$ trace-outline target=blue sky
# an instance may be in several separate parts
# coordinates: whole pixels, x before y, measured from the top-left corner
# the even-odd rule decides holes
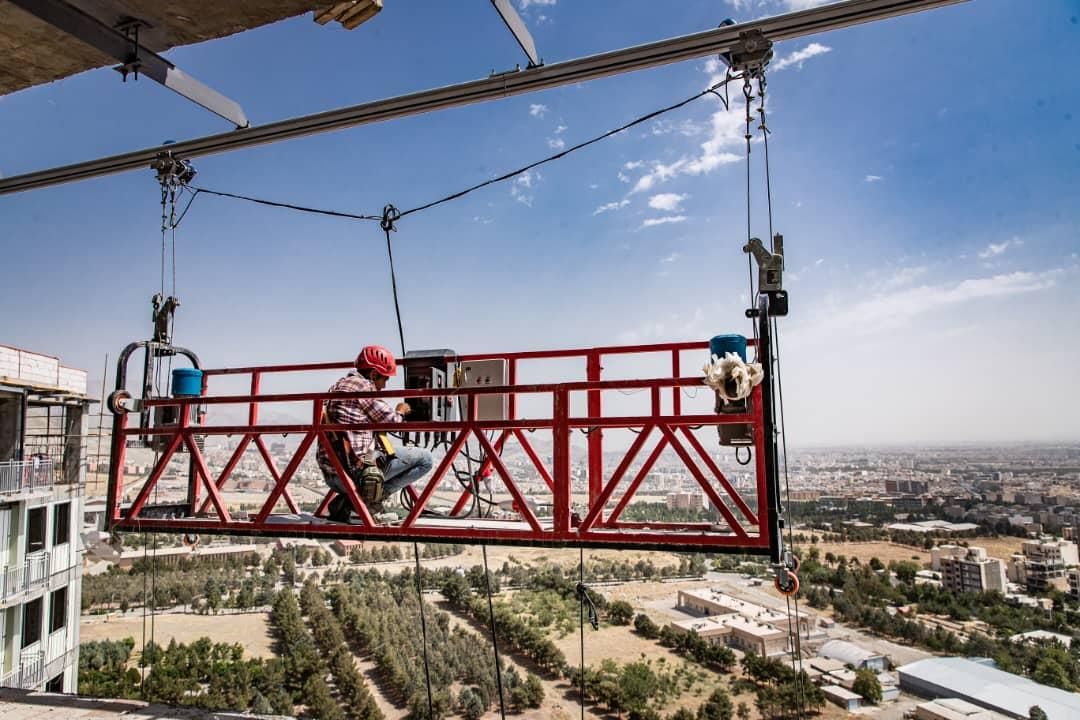
[[[791,445],[1076,439],[1080,421],[1079,355],[1080,101],[1080,6],[1073,0],[980,1],[778,44],[768,87],[774,226],[786,237],[791,316],[781,322],[789,441]],[[512,181],[404,220],[394,242],[409,348],[450,347],[465,352],[708,338],[717,332],[750,331],[746,320],[745,171],[739,102],[731,114],[710,97]],[[715,65],[704,59],[624,76],[197,160],[199,186],[355,212],[378,212],[386,202],[409,208],[526,163],[702,90],[714,77]],[[177,339],[213,366],[347,358],[369,340],[396,345],[384,244],[377,226],[200,197],[177,234]],[[52,353],[99,378],[104,356],[149,333],[149,297],[159,288],[159,197],[153,175],[147,170],[0,198],[2,264],[0,342]],[[489,3],[388,2],[382,14],[354,31],[314,24],[308,15],[237,36],[168,53],[178,66],[241,103],[253,124],[482,77],[523,60]],[[0,98],[0,170],[5,176],[229,129],[223,121],[148,81],[124,84],[104,69]],[[681,2],[668,4],[517,0],[545,61],[554,62],[813,4],[808,0]],[[754,145],[753,234],[767,235],[760,145]]]

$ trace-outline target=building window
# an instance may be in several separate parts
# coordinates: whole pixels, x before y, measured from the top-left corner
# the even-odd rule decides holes
[[[64,674],[62,673],[49,680],[45,687],[45,691],[51,693],[63,693],[63,688]]]
[[[39,641],[41,636],[42,614],[42,599],[39,598],[25,604],[23,608],[22,647],[25,648]]]
[[[40,507],[28,510],[28,519],[27,526],[28,530],[27,539],[27,552],[32,553],[40,551],[45,549],[46,508]]]
[[[52,633],[66,626],[67,612],[67,588],[65,587],[55,591],[51,595],[51,602],[49,632]]]
[[[53,546],[59,545],[69,542],[70,534],[70,502],[54,505]]]

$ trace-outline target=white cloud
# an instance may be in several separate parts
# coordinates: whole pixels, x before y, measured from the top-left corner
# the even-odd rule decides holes
[[[800,69],[805,61],[813,57],[831,52],[832,48],[828,47],[816,42],[808,44],[805,48],[793,52],[777,61],[771,62],[769,69],[773,71],[779,71],[791,66],[795,66]]]
[[[681,256],[681,254],[677,252],[673,252],[665,257],[661,259],[661,263],[672,263],[678,260]]]
[[[554,133],[556,134],[560,134],[566,131],[568,128],[567,126],[560,124],[555,128]]]
[[[892,289],[908,286],[917,278],[925,274],[928,269],[925,265],[915,267],[904,267],[900,268],[892,275],[884,280],[879,287],[883,290]]]
[[[547,141],[549,148],[557,150],[563,150],[565,147],[565,141],[560,138],[548,138]]]
[[[678,211],[682,202],[687,196],[686,194],[666,193],[661,193],[652,196],[648,202],[649,207],[654,209],[671,212],[672,211]]]
[[[680,223],[688,220],[687,216],[681,215],[677,215],[675,216],[664,216],[656,218],[649,218],[644,220],[640,228],[645,228],[659,225],[676,223]]]
[[[1015,237],[1000,243],[991,243],[982,251],[977,254],[979,258],[985,260],[1004,254],[1010,247],[1018,247],[1023,245],[1023,241]]]
[[[630,183],[630,178],[621,171],[617,174],[618,181],[625,183]]]
[[[704,68],[704,72],[711,75],[720,72],[722,68],[722,66],[717,58],[709,58],[705,63]]]
[[[594,216],[605,212],[618,210],[628,206],[630,202],[627,198],[620,201],[614,201],[601,206],[597,207],[593,214]]]
[[[530,104],[529,109],[529,114],[534,117],[543,117],[548,110],[547,106],[543,104]]]
[[[789,11],[799,11],[835,2],[838,0],[784,0],[785,9]]]
[[[865,176],[864,181],[867,183],[872,183],[881,181],[884,177],[877,175],[869,174]]]
[[[556,4],[558,0],[518,0],[519,8],[523,11],[527,10],[531,6],[552,6]]]
[[[700,145],[700,153],[695,157],[684,156],[668,164],[653,162],[651,171],[639,177],[631,193],[650,191],[656,185],[679,175],[694,175],[707,174],[724,165],[740,161],[743,156],[732,151],[745,143],[744,132],[744,118],[734,105],[731,110],[719,110],[712,115],[709,126],[710,132],[708,139]]]
[[[624,169],[631,170],[636,169],[644,165],[644,161],[637,160],[639,161],[629,161],[623,164]]]
[[[531,191],[536,183],[538,183],[541,177],[540,173],[535,171],[530,170],[523,173],[516,177],[511,186],[510,194],[513,198],[525,205],[531,207],[534,196]]]
[[[1055,287],[1057,276],[1063,271],[1059,269],[1042,273],[1017,272],[981,278],[970,278],[955,284],[926,285],[889,292],[882,292],[837,312],[831,312],[813,332],[819,333],[823,330],[869,332],[893,329],[907,324],[914,319],[931,311],[973,301],[1031,293]]]
[[[599,189],[599,185],[595,183],[591,183],[590,185],[589,183],[589,188],[593,190]]]

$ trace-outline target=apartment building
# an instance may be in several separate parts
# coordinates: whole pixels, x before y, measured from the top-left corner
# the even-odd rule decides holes
[[[81,526],[85,461],[85,420],[89,403],[86,393],[86,372],[63,367],[57,358],[0,345],[0,568],[0,686],[59,692],[75,692],[77,688],[82,551],[78,531]]]
[[[1038,539],[1022,542],[1022,553],[1012,555],[1009,566],[1009,579],[1014,582],[1026,585],[1030,592],[1044,592],[1052,587],[1064,591],[1068,589],[1067,573],[1069,569],[1077,567],[1080,563],[1077,544],[1071,541],[1048,537],[1043,537]]]
[[[964,553],[957,555],[942,555],[937,558],[942,577],[942,584],[945,589],[955,592],[983,592],[996,591],[1004,594],[1007,590],[1005,566],[1000,560],[988,557],[984,548],[978,547],[964,548]]]

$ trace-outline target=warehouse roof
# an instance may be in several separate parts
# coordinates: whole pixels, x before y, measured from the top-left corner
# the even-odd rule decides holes
[[[959,657],[932,658],[911,663],[898,669],[902,689],[929,697],[957,697],[980,706],[1019,718],[1027,718],[1029,709],[1036,704],[1045,711],[1049,720],[1072,720],[1080,716],[1080,695],[1043,685],[1023,677],[1002,671],[992,666]]]

